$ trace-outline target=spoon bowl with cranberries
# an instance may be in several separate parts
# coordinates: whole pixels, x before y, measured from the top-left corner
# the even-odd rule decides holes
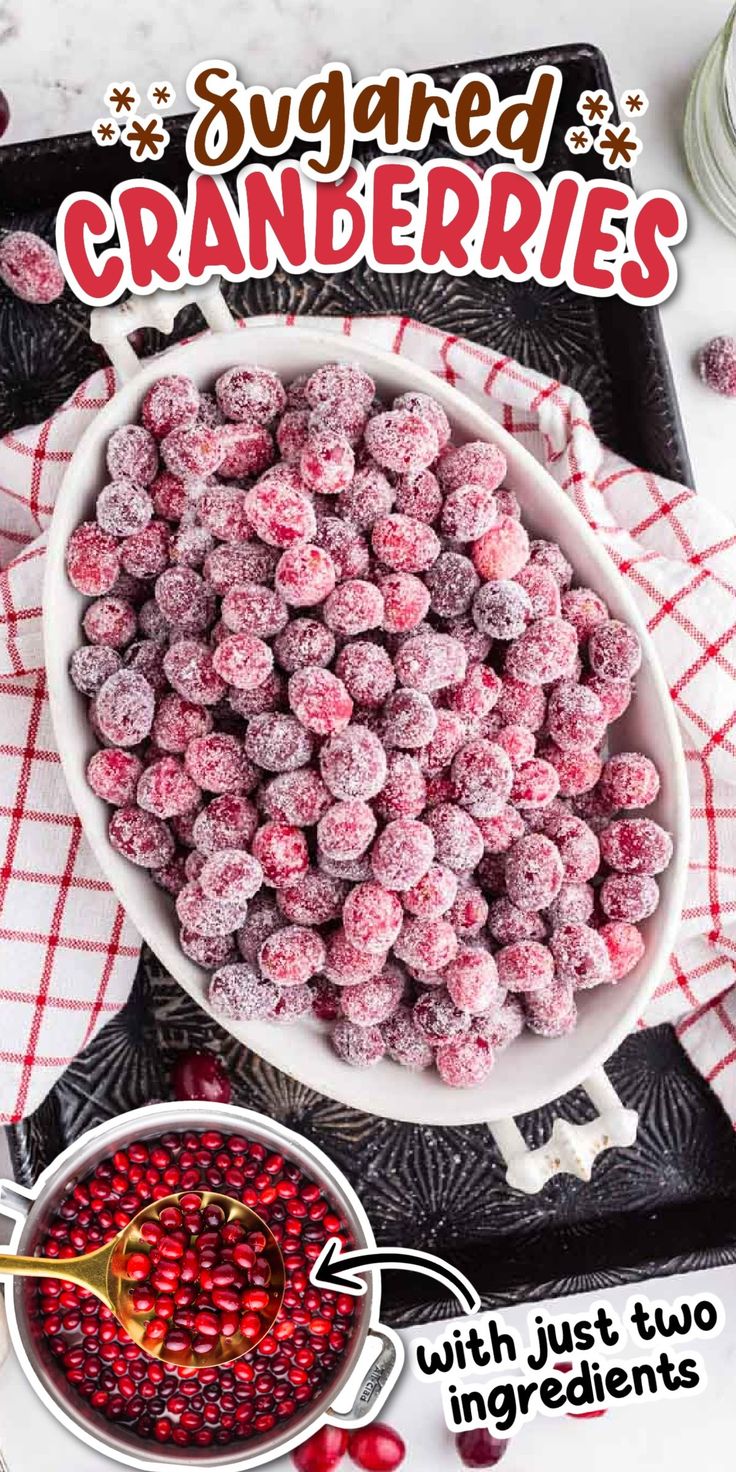
[[[107,1243],[70,1263],[53,1258],[0,1254],[0,1274],[60,1279],[99,1299],[121,1325],[128,1337],[149,1355],[169,1364],[199,1368],[228,1363],[253,1350],[270,1331],[281,1307],[284,1291],[284,1259],[271,1229],[248,1207],[224,1193],[185,1191],[151,1201]]]

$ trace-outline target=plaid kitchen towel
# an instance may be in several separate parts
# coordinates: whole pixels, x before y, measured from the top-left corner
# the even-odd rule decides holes
[[[683,1045],[736,1122],[736,526],[691,491],[635,468],[603,447],[593,432],[585,403],[576,393],[486,348],[405,319],[320,319],[319,328],[410,358],[478,400],[538,458],[594,529],[629,584],[652,634],[678,712],[690,781],[693,839],[686,904],[676,950],[644,1022],[674,1021]],[[125,1002],[136,968],[140,940],[97,868],[67,793],[56,750],[46,695],[40,609],[46,533],[61,480],[81,433],[116,388],[110,369],[97,372],[44,424],[8,434],[0,443],[0,690],[3,699],[0,739],[0,1120],[13,1121],[34,1110],[70,1061]],[[285,321],[271,316],[258,324]]]

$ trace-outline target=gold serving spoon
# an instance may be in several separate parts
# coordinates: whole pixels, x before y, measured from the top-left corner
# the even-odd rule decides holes
[[[221,1193],[204,1191],[179,1192],[148,1204],[106,1245],[80,1257],[60,1260],[0,1253],[0,1275],[63,1279],[96,1296],[112,1313],[135,1343],[151,1356],[176,1365],[199,1368],[226,1363],[251,1351],[269,1332],[280,1310],[285,1286],[283,1255],[270,1228],[255,1212],[235,1199]],[[182,1196],[199,1196],[202,1211],[211,1206],[218,1206],[224,1214],[222,1224],[241,1223],[248,1233],[259,1231],[266,1239],[265,1247],[257,1253],[268,1262],[271,1275],[266,1289],[269,1304],[258,1312],[260,1328],[250,1336],[239,1331],[228,1339],[218,1333],[208,1353],[196,1354],[191,1350],[173,1351],[166,1349],[163,1340],[155,1341],[146,1338],[147,1325],[155,1316],[154,1310],[142,1314],[133,1308],[131,1291],[147,1285],[126,1275],[125,1263],[132,1252],[149,1254],[150,1246],[140,1232],[147,1222],[157,1221],[162,1210],[169,1206],[180,1206]]]

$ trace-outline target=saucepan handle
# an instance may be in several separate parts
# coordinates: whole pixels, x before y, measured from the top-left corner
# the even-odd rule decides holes
[[[129,339],[130,334],[143,327],[153,327],[165,334],[170,334],[180,310],[195,303],[212,331],[227,332],[235,329],[235,321],[223,297],[219,278],[213,278],[207,283],[174,291],[158,290],[144,296],[132,295],[121,303],[93,309],[90,316],[90,335],[93,341],[102,346],[121,380],[127,381],[140,371],[141,364]]]
[[[379,1348],[368,1370],[360,1383],[349,1411],[341,1412],[331,1409],[328,1414],[328,1420],[333,1424],[351,1426],[372,1419],[380,1409],[394,1385],[404,1363],[404,1349],[402,1341],[396,1333],[383,1325],[371,1326],[369,1337],[379,1340]]]
[[[631,1146],[636,1139],[638,1116],[636,1111],[624,1106],[603,1067],[599,1067],[581,1084],[596,1108],[596,1117],[584,1123],[571,1123],[559,1117],[555,1121],[549,1139],[535,1150],[528,1147],[514,1119],[508,1118],[489,1123],[489,1128],[506,1162],[506,1180],[514,1188],[528,1194],[535,1194],[555,1175],[567,1173],[586,1181],[590,1180],[594,1161],[606,1148]]]
[[[0,1216],[5,1217],[15,1222],[24,1221],[30,1210],[33,1200],[32,1194],[24,1188],[9,1180],[0,1178]]]

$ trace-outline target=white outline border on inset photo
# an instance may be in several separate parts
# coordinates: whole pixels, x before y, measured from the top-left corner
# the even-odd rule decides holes
[[[113,1448],[77,1424],[46,1391],[21,1340],[12,1289],[13,1277],[0,1274],[0,1280],[6,1288],[5,1303],[11,1343],[29,1384],[56,1420],[78,1439],[109,1460],[146,1472],[161,1472],[164,1467],[176,1472],[193,1472],[194,1466],[208,1467],[207,1458],[182,1460],[166,1455],[150,1461]],[[223,1109],[233,1114],[233,1130],[246,1131],[251,1123],[266,1133],[276,1131],[286,1144],[293,1142],[298,1152],[308,1154],[320,1175],[335,1179],[356,1216],[368,1249],[376,1247],[374,1232],[364,1208],[352,1185],[328,1155],[298,1132],[260,1112],[233,1105],[196,1104],[198,1127],[205,1128],[210,1120],[222,1123]],[[137,1121],[147,1126],[159,1111],[170,1114],[171,1102],[137,1108],[109,1119],[80,1136],[43,1170],[32,1191],[7,1180],[10,1199],[5,1203],[0,1195],[0,1215],[15,1221],[8,1250],[17,1251],[26,1217],[12,1202],[13,1194],[28,1201],[30,1209],[48,1182],[67,1161],[72,1164],[84,1144],[109,1133],[111,1128],[129,1125],[134,1135]],[[353,1425],[368,1424],[368,1418],[333,1412],[331,1407],[302,1428],[301,1434],[283,1442],[268,1453],[254,1451],[249,1457],[212,1464],[214,1472],[247,1472],[287,1455],[325,1424]],[[373,1407],[370,1420],[376,1418],[396,1384],[404,1366],[405,1350],[400,1336],[380,1321],[380,1282],[376,1282],[370,1318],[365,1334],[364,1348],[371,1336],[391,1340],[397,1359]],[[349,1379],[336,1395],[339,1400],[359,1375],[364,1355],[360,1355]],[[195,1127],[183,1111],[181,1128]],[[176,1129],[168,1118],[167,1129]]]

